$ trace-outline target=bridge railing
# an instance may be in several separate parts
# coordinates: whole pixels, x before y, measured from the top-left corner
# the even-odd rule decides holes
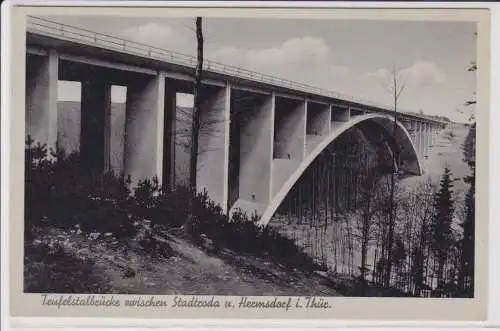
[[[197,61],[196,57],[189,55],[171,51],[105,34],[92,31],[32,16],[28,16],[27,28],[30,32],[56,38],[89,45],[146,57],[157,60],[195,68]],[[393,106],[381,104],[355,97],[328,90],[286,79],[276,77],[240,67],[228,65],[209,59],[205,59],[203,65],[204,70],[251,80],[297,90],[365,105],[388,110],[393,110]],[[414,115],[416,118],[421,116]],[[428,118],[422,117],[424,119],[429,120]]]

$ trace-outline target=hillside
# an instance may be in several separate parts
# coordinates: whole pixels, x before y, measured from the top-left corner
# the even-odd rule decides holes
[[[25,288],[29,291],[37,285],[39,273],[45,268],[52,274],[52,280],[44,283],[42,287],[59,286],[60,282],[78,283],[82,286],[99,287],[103,293],[136,294],[157,294],[240,295],[302,295],[335,296],[339,295],[324,278],[295,269],[291,270],[274,262],[269,258],[246,255],[226,249],[210,253],[180,236],[173,233],[165,233],[159,240],[164,241],[169,249],[160,251],[160,256],[135,245],[135,238],[125,244],[113,238],[99,238],[85,237],[73,231],[65,231],[55,228],[38,230],[33,246],[27,247],[29,252],[43,245],[54,245],[58,242],[64,246],[64,257],[58,259],[51,265],[38,262],[25,264],[25,274],[32,276],[25,279]],[[28,253],[31,259],[37,260],[36,253]],[[75,289],[68,286],[66,293],[73,293]],[[32,268],[36,268],[37,274],[32,273]],[[66,261],[64,266],[57,264]]]

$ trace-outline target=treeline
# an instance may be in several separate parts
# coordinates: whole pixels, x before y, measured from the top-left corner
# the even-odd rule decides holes
[[[333,279],[348,275],[357,279],[355,295],[387,295],[472,297],[474,217],[474,190],[473,177],[455,179],[449,169],[445,168],[439,183],[434,183],[431,179],[411,185],[402,185],[401,177],[390,172],[391,167],[383,139],[371,144],[352,138],[356,136],[352,132],[350,137],[314,162],[270,223],[279,230],[293,239],[330,272]],[[474,154],[474,126],[470,131],[464,145],[464,153],[469,161]],[[470,184],[464,201],[454,190],[455,180],[464,180]],[[334,177],[327,169],[333,169]]]

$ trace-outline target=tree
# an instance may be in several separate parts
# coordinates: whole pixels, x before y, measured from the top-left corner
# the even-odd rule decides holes
[[[194,102],[192,115],[191,132],[190,154],[189,181],[190,196],[189,211],[188,217],[186,219],[185,230],[188,231],[192,225],[194,214],[193,216],[194,201],[197,191],[197,167],[198,143],[200,128],[200,123],[202,100],[201,92],[202,86],[203,62],[203,44],[202,17],[196,17],[197,58],[197,63],[194,74],[195,82],[193,93]]]
[[[473,122],[464,143],[463,148],[464,160],[469,166],[472,173],[463,180],[470,185],[465,197],[465,214],[464,221],[460,224],[463,230],[463,235],[460,243],[461,255],[461,261],[459,277],[459,287],[465,297],[473,297],[474,291],[474,265],[475,243],[474,237],[475,233],[475,164],[476,142],[476,133],[475,112],[474,108],[476,104],[475,98],[465,101],[465,106],[470,107],[471,111],[469,120]],[[477,63],[472,61],[468,71],[473,73],[478,70]],[[477,32],[473,34],[477,38]]]
[[[464,221],[460,224],[463,230],[463,234],[460,247],[461,249],[461,268],[459,278],[459,286],[462,291],[464,296],[469,297],[473,297],[474,291],[474,262],[475,242],[474,238],[475,232],[475,135],[476,126],[475,122],[471,127],[464,143],[464,159],[468,164],[471,170],[471,174],[465,178],[465,182],[470,185],[465,197],[465,214]]]
[[[357,154],[358,163],[356,167],[358,171],[356,173],[359,214],[357,218],[357,237],[361,245],[361,253],[360,276],[362,283],[362,288],[363,294],[366,287],[367,265],[367,255],[370,242],[373,238],[373,232],[375,224],[375,215],[379,210],[380,203],[386,192],[380,182],[383,174],[384,164],[379,162],[380,155],[384,151],[379,145],[373,150],[365,150],[358,147]]]
[[[396,148],[393,152],[393,170],[391,173],[390,187],[389,208],[388,228],[386,252],[388,253],[384,281],[384,286],[389,288],[393,261],[393,246],[394,238],[395,216],[395,206],[394,199],[396,182],[397,166],[399,163],[399,152]],[[397,118],[398,104],[400,97],[406,86],[406,82],[401,73],[396,72],[395,66],[393,66],[392,73],[392,81],[389,90],[393,99],[394,113],[394,119],[391,139],[395,142],[397,127]]]
[[[445,167],[443,175],[440,182],[440,187],[435,196],[434,205],[434,218],[431,226],[432,242],[432,246],[437,265],[437,287],[438,291],[443,291],[445,286],[444,279],[444,271],[445,265],[448,255],[448,251],[454,242],[453,234],[451,226],[453,219],[454,211],[452,195],[452,187],[453,187],[450,168]]]

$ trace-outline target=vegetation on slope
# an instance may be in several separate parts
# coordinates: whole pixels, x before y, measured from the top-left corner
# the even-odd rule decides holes
[[[142,180],[136,187],[130,188],[130,179],[110,173],[98,175],[88,173],[81,165],[77,154],[66,155],[60,150],[53,152],[28,138],[26,146],[25,193],[25,230],[26,244],[25,253],[26,291],[49,291],[43,280],[47,275],[49,264],[54,273],[67,274],[67,279],[60,284],[74,281],[85,285],[88,274],[80,268],[82,258],[71,254],[72,237],[67,234],[77,233],[85,238],[103,243],[140,247],[145,254],[170,256],[172,251],[164,237],[166,232],[180,230],[188,211],[187,199],[189,192],[185,187],[162,188],[156,178]],[[262,229],[255,224],[256,218],[237,211],[229,218],[204,192],[195,196],[193,210],[193,222],[188,231],[177,231],[178,235],[212,252],[218,252],[226,248],[244,254],[266,258],[291,270],[299,268],[311,273],[313,266],[312,259],[300,250],[293,241],[270,229]],[[55,244],[48,239],[40,243],[40,229],[50,229],[55,227],[63,231],[61,241]],[[97,285],[94,280],[89,280],[87,291],[94,291],[95,285],[106,289],[105,283]],[[87,270],[92,269],[92,262],[97,259],[85,259],[89,263],[82,266]],[[66,262],[64,266],[58,264],[55,256]],[[124,264],[124,273],[131,273]]]

